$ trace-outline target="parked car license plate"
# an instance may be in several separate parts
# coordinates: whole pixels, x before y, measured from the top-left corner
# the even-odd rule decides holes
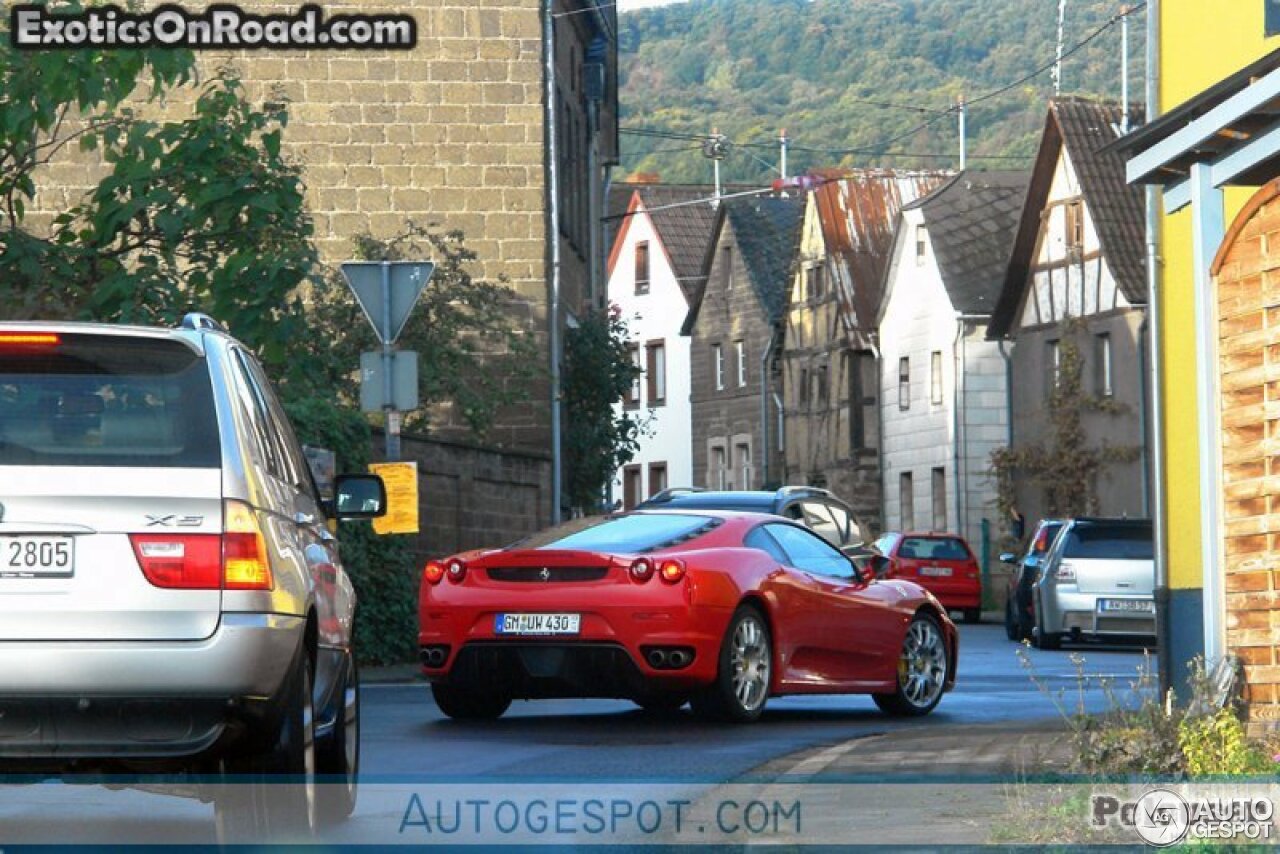
[[[927,566],[919,568],[919,574],[922,576],[945,577],[950,577],[953,573],[952,568],[939,566]]]
[[[530,635],[577,635],[580,630],[580,615],[575,613],[503,613],[495,616],[495,634]]]
[[[74,538],[70,536],[47,536],[0,536],[0,578],[55,577],[71,577],[74,571]]]
[[[1154,613],[1154,600],[1124,599],[1101,599],[1099,605],[1101,611],[1124,612]]]

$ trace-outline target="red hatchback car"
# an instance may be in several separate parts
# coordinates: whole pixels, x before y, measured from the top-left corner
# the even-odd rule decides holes
[[[440,710],[454,718],[495,718],[516,698],[589,697],[630,698],[646,709],[675,709],[690,700],[696,712],[719,719],[750,721],[760,716],[769,695],[867,693],[888,713],[927,715],[954,683],[958,635],[944,608],[924,588],[910,582],[877,580],[858,571],[847,557],[805,527],[773,515],[706,510],[669,510],[576,520],[503,549],[471,552],[426,564],[420,594],[420,646],[422,665]]]
[[[890,533],[883,535],[873,546],[874,556],[870,563],[877,576],[911,580],[928,589],[949,610],[962,610],[966,622],[975,623],[980,621],[982,596],[981,571],[978,561],[966,541],[957,535],[942,533]]]

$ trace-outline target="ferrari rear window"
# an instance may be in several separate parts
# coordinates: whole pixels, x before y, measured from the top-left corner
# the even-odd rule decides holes
[[[971,556],[965,544],[957,538],[951,537],[944,538],[924,537],[906,537],[898,551],[898,557],[912,559],[949,560],[968,560]]]
[[[521,548],[564,549],[618,553],[639,553],[667,547],[693,539],[714,527],[719,520],[704,516],[644,513],[617,517],[605,517],[583,529],[580,519],[545,533],[552,536],[538,535],[518,544]]]

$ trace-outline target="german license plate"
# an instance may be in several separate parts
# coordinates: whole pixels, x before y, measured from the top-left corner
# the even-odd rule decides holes
[[[1123,612],[1154,613],[1154,600],[1128,599],[1102,599],[1099,603],[1099,610],[1109,612]]]
[[[69,536],[31,536],[0,536],[0,578],[23,578],[72,577],[74,570],[74,538]]]
[[[580,630],[580,615],[575,613],[505,613],[495,615],[495,634],[520,635],[577,635]]]
[[[950,577],[953,573],[952,568],[939,566],[926,566],[920,568],[919,573],[921,576],[944,577]]]

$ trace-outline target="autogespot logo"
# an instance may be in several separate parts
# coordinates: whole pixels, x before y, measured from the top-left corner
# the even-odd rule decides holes
[[[1182,840],[1186,835],[1190,825],[1188,805],[1178,794],[1167,790],[1157,789],[1148,792],[1139,799],[1134,814],[1134,825],[1137,832],[1148,844],[1159,847],[1170,846]]]

